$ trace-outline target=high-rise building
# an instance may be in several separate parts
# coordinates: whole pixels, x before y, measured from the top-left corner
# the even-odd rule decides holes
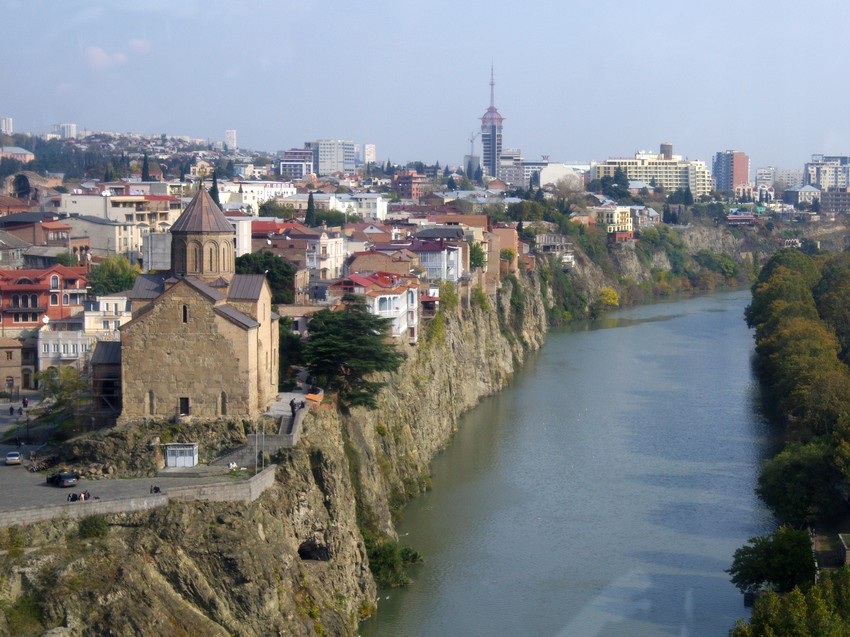
[[[502,124],[504,119],[494,105],[494,77],[493,68],[491,65],[490,96],[490,105],[481,120],[482,163],[484,172],[492,177],[498,176],[499,159],[502,152]]]
[[[62,123],[64,124],[59,124],[54,127],[56,133],[58,133],[62,139],[75,139],[77,136],[77,125],[74,123]]]
[[[377,156],[376,145],[372,143],[366,143],[363,147],[363,160],[365,164],[373,163],[377,163]]]
[[[756,172],[756,187],[761,188],[773,187],[778,190],[783,191],[788,188],[798,188],[803,186],[803,169],[791,169],[768,166],[758,168]]]
[[[345,140],[332,140],[326,139],[305,143],[305,148],[313,151],[313,162],[314,168],[319,176],[324,176],[336,173],[354,173],[356,155],[354,142]]]
[[[843,188],[850,186],[850,156],[842,155],[831,156],[827,155],[815,154],[810,161],[804,165],[803,174],[804,184],[815,186],[823,190],[834,187]]]
[[[736,188],[749,184],[749,175],[750,161],[748,156],[741,151],[727,150],[721,152],[717,152],[712,163],[712,174],[715,180],[716,188],[719,192],[730,193],[735,192]]]
[[[227,129],[225,132],[225,137],[224,142],[228,149],[229,150],[234,150],[238,148],[237,141],[237,133],[236,129]]]
[[[295,180],[303,179],[314,172],[313,153],[311,149],[297,149],[293,148],[284,152],[280,163],[280,177]]]
[[[2,117],[0,120],[0,134],[11,135],[13,134],[13,123],[11,117]]]

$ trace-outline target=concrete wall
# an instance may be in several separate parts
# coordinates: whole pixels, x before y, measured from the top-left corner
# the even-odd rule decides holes
[[[167,505],[171,501],[186,501],[199,500],[221,502],[238,502],[249,503],[255,500],[275,482],[275,466],[270,466],[248,480],[224,479],[220,482],[169,488],[162,493],[139,497],[110,500],[92,500],[84,502],[72,502],[51,506],[29,507],[6,512],[0,518],[0,528],[18,525],[24,525],[61,518],[73,520],[92,515],[104,515],[120,513],[130,513],[149,510]]]

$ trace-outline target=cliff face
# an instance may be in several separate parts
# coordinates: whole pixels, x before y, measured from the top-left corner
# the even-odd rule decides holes
[[[278,458],[275,486],[249,505],[205,502],[171,503],[165,508],[142,513],[108,516],[103,537],[67,521],[12,528],[0,534],[5,564],[0,597],[13,609],[5,626],[0,618],[0,635],[35,634],[51,628],[50,635],[328,635],[355,635],[359,620],[373,612],[376,592],[360,530],[364,517],[376,531],[393,538],[392,511],[427,485],[430,459],[450,442],[459,415],[507,383],[529,349],[541,347],[546,335],[546,303],[536,278],[521,275],[506,280],[495,307],[461,298],[457,309],[444,313],[443,328],[415,347],[405,346],[407,358],[400,370],[388,378],[376,410],[355,409],[344,417],[334,410],[319,410],[309,415],[301,443]],[[120,437],[130,443],[126,459],[116,450],[115,473],[145,471],[141,450],[156,442],[158,432],[110,432],[103,437],[113,445]],[[77,443],[70,454],[85,462],[90,444]],[[228,435],[236,440],[243,435],[232,426]]]
[[[549,293],[534,275],[505,278],[497,299],[460,299],[457,309],[446,312],[416,347],[405,346],[406,360],[381,393],[377,410],[356,409],[345,415],[323,408],[308,415],[301,443],[278,458],[275,486],[250,505],[198,502],[176,503],[151,512],[108,516],[105,534],[80,532],[75,522],[48,523],[0,531],[0,552],[5,568],[0,571],[0,600],[13,610],[0,615],[0,635],[32,634],[58,626],[50,635],[279,635],[355,635],[358,621],[373,612],[376,592],[361,531],[364,526],[394,538],[393,511],[428,485],[429,461],[451,441],[459,415],[475,405],[482,396],[501,390],[529,351],[540,347],[545,339]],[[84,438],[69,445],[66,457],[84,466],[109,450],[110,464],[91,469],[102,474],[139,475],[152,470],[149,448],[158,446],[162,431],[141,429],[131,431],[112,430],[94,441]],[[743,258],[755,248],[744,232],[740,239],[723,229],[703,228],[682,232],[688,251],[717,250]],[[246,423],[193,424],[192,435],[210,455],[244,440]],[[600,288],[618,283],[579,251],[572,277],[591,300]],[[617,274],[641,281],[652,275],[630,245],[610,251]],[[668,257],[662,251],[651,257],[651,267],[670,269]]]

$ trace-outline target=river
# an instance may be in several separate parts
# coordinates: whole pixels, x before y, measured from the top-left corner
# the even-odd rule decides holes
[[[409,504],[398,529],[402,540],[423,554],[425,562],[413,570],[414,583],[407,588],[382,591],[377,615],[361,625],[362,637],[532,636],[537,637],[723,636],[746,611],[740,594],[726,575],[734,551],[752,536],[772,531],[773,520],[754,495],[758,466],[772,448],[769,426],[758,412],[758,388],[751,369],[753,338],[742,317],[750,292],[737,291],[613,311],[592,324],[552,331],[542,351],[531,357],[510,388],[484,401],[463,418],[454,441],[433,463],[433,490]]]

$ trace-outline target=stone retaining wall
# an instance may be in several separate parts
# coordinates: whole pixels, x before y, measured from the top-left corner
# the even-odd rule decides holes
[[[0,516],[0,528],[18,525],[24,525],[61,518],[72,520],[96,514],[103,515],[144,511],[164,506],[170,501],[186,501],[199,500],[221,502],[229,501],[248,503],[252,502],[275,483],[275,468],[273,464],[254,476],[246,480],[223,479],[221,482],[173,487],[169,487],[166,492],[139,497],[105,500],[91,500],[83,502],[70,502],[59,505],[23,508],[7,512]]]

